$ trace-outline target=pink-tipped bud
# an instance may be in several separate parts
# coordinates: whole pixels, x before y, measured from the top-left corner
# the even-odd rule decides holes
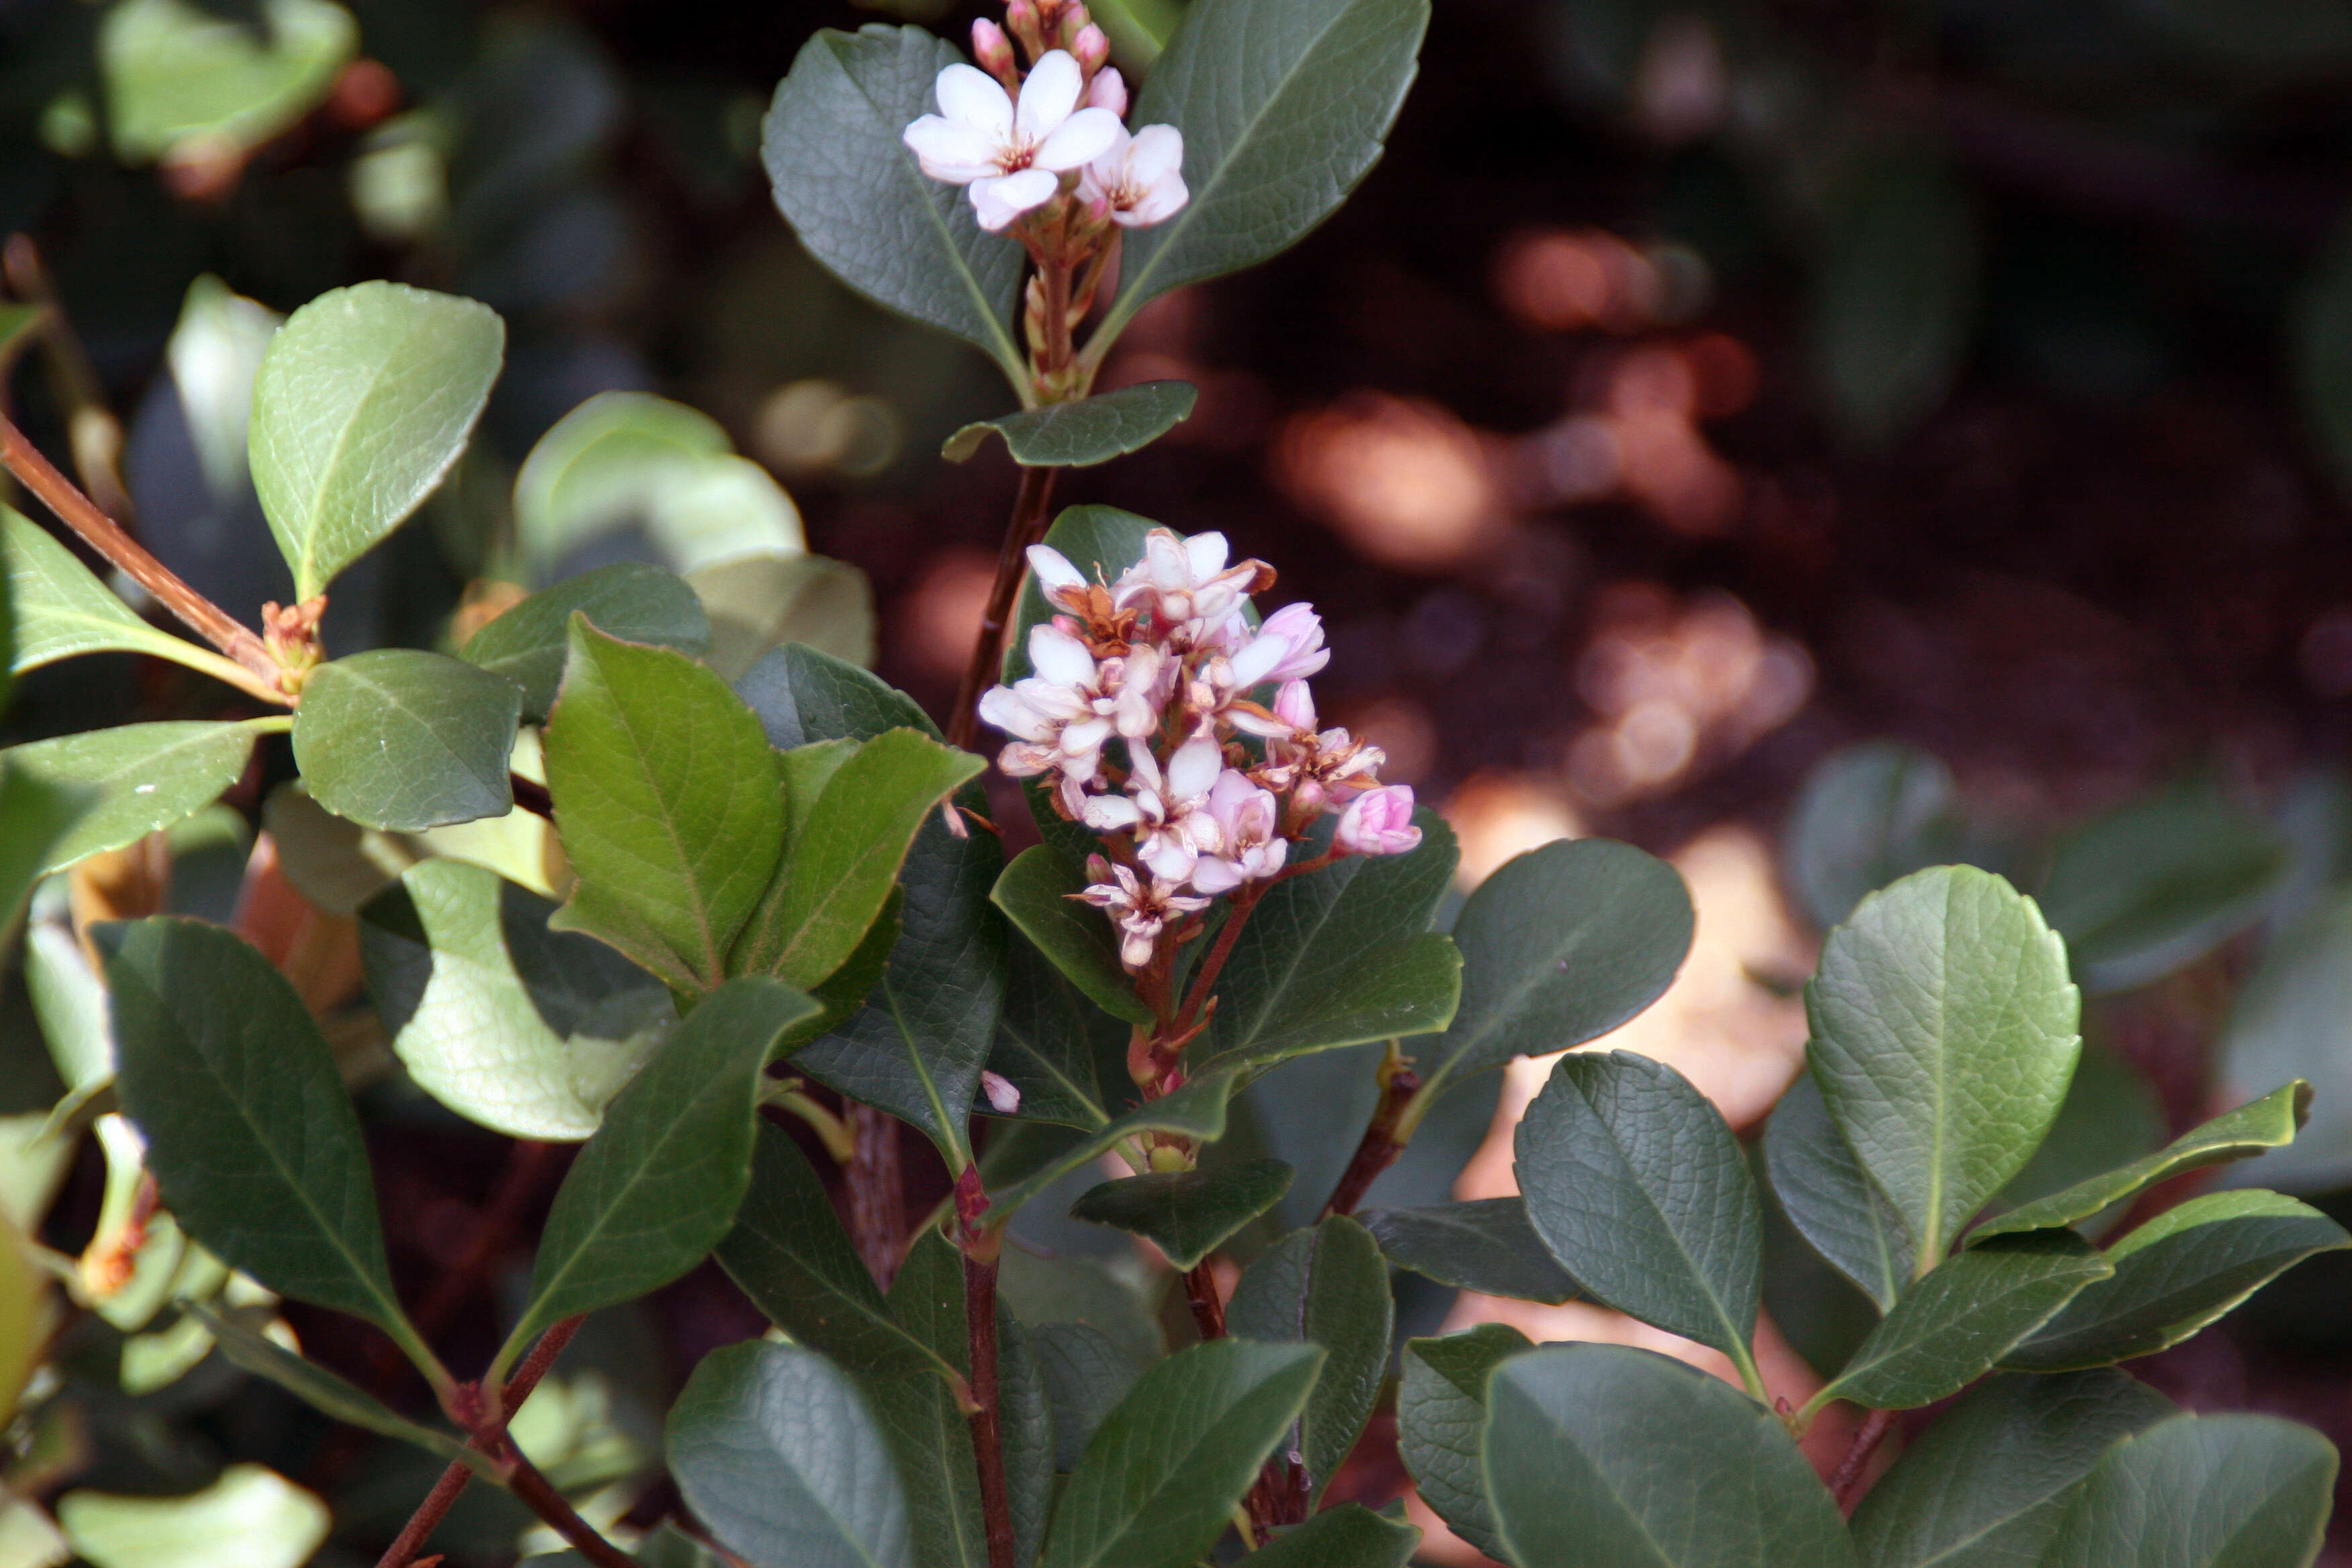
[[[1090,74],[1102,68],[1108,60],[1110,46],[1108,37],[1099,26],[1089,22],[1077,32],[1073,41],[1071,51],[1084,71]]]
[[[1003,29],[985,17],[974,20],[971,36],[974,57],[981,68],[1001,80],[1015,73],[1015,62],[1012,44]]]
[[[1046,46],[1041,34],[1039,8],[1036,0],[1008,0],[1004,28],[1028,49],[1033,59],[1045,51]]]
[[[1309,687],[1304,679],[1293,679],[1283,684],[1276,695],[1272,710],[1276,717],[1297,731],[1314,731],[1318,717]]]
[[[1124,121],[1129,106],[1129,93],[1122,75],[1117,68],[1106,65],[1095,74],[1088,90],[1086,106],[1107,110]]]
[[[1018,1111],[1022,1099],[1021,1090],[1008,1079],[994,1072],[984,1070],[982,1075],[982,1089],[992,1109],[1003,1115],[1011,1115]]]
[[[1414,799],[1411,786],[1394,785],[1372,789],[1349,804],[1335,832],[1334,847],[1345,854],[1386,855],[1407,852],[1418,847],[1422,838],[1421,829],[1412,825]]]

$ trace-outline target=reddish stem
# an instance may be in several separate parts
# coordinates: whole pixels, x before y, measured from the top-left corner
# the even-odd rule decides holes
[[[852,1132],[853,1152],[847,1172],[850,1230],[858,1253],[879,1288],[887,1291],[901,1259],[906,1225],[903,1169],[899,1154],[898,1120],[885,1111],[851,1100],[846,1118]]]
[[[1870,1458],[1895,1423],[1895,1413],[1887,1410],[1874,1410],[1869,1414],[1829,1481],[1829,1488],[1842,1508],[1850,1504]]]
[[[1405,1108],[1423,1083],[1418,1074],[1405,1067],[1391,1043],[1390,1058],[1381,1065],[1382,1094],[1356,1151],[1324,1210],[1326,1216],[1352,1215],[1376,1179],[1399,1158],[1408,1142],[1396,1137],[1396,1131]]]
[[[1003,1449],[1000,1418],[997,1315],[998,1234],[990,1231],[978,1247],[968,1241],[963,1261],[966,1307],[974,1411],[969,1415],[985,1523],[990,1568],[1017,1568],[1016,1551]],[[984,1248],[988,1257],[974,1255]]]
[[[1205,1259],[1183,1276],[1189,1305],[1202,1340],[1206,1341],[1225,1337],[1227,1330],[1223,1305],[1219,1294],[1210,1262]]]
[[[546,1478],[518,1451],[512,1455],[513,1470],[509,1484],[513,1494],[584,1557],[604,1568],[640,1568],[634,1559],[618,1549],[584,1521]]]
[[[1253,883],[1234,893],[1232,911],[1193,977],[1181,1009],[1169,1036],[1181,1038],[1191,1031],[1211,995],[1214,984],[1257,902],[1263,897],[1265,884]]]
[[[978,736],[979,722],[977,706],[981,695],[994,682],[1002,662],[1003,640],[1025,570],[1027,548],[1044,538],[1056,468],[1024,468],[1012,519],[1004,535],[988,604],[950,717],[948,734],[950,744],[970,751]]]

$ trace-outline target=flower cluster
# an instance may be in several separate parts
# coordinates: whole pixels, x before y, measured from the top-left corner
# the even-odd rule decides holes
[[[1032,676],[982,695],[980,716],[1012,738],[999,762],[1008,775],[1049,780],[1056,811],[1105,837],[1083,899],[1109,913],[1120,931],[1122,963],[1142,973],[1195,935],[1211,900],[1298,869],[1291,852],[1322,815],[1339,812],[1329,856],[1397,854],[1418,846],[1410,786],[1381,786],[1377,776],[1384,754],[1339,728],[1320,729],[1307,679],[1329,661],[1318,616],[1304,603],[1277,611],[1253,631],[1244,612],[1251,597],[1273,584],[1273,569],[1255,559],[1229,566],[1226,540],[1213,531],[1185,539],[1161,528],[1149,534],[1144,556],[1111,582],[1090,582],[1057,551],[1033,546],[1028,559],[1040,588],[1057,613],[1029,634]]]

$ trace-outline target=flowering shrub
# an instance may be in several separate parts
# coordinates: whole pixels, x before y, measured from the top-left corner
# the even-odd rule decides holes
[[[1454,1535],[1517,1568],[2310,1563],[2326,1520],[2337,1461],[2317,1435],[2268,1416],[2185,1415],[2116,1367],[2197,1333],[2293,1263],[2352,1237],[2292,1197],[2237,1185],[2157,1210],[2143,1198],[2177,1176],[2290,1144],[2310,1100],[2292,1081],[2138,1159],[2037,1185],[2030,1164],[2058,1121],[2083,1049],[2068,946],[2003,878],[1925,857],[1838,911],[1807,994],[1813,1040],[1752,1162],[1717,1110],[1673,1068],[1624,1051],[1580,1051],[1654,1003],[1690,949],[1693,910],[1675,871],[1624,844],[1564,839],[1517,857],[1454,906],[1454,839],[1359,737],[1323,725],[1308,683],[1332,658],[1309,605],[1260,612],[1273,567],[1109,507],[1050,508],[1053,474],[1138,448],[1187,416],[1192,389],[1164,383],[1090,395],[1110,343],[1151,297],[1273,255],[1327,216],[1370,166],[1412,73],[1426,0],[1198,0],[1135,99],[1076,0],[1020,0],[973,31],[977,67],[916,27],[818,36],[777,90],[766,153],[780,206],[809,250],[854,289],[991,354],[1022,406],[950,442],[961,458],[996,435],[1024,474],[987,616],[947,731],[804,622],[721,656],[722,569],[770,585],[839,580],[759,508],[762,479],[674,405],[600,398],[560,423],[517,479],[517,511],[592,536],[656,462],[740,499],[720,528],[656,513],[674,565],[543,571],[446,647],[328,655],[329,589],[451,472],[500,368],[502,323],[480,304],[384,283],[325,295],[278,327],[256,371],[248,461],[299,599],[250,628],[172,574],[5,424],[6,465],[57,517],[211,647],[143,621],[45,528],[5,518],[13,668],[105,650],[170,659],[230,687],[251,714],[66,735],[2,754],[0,904],[33,911],[44,986],[73,983],[106,1026],[49,1121],[98,1129],[112,1177],[99,1235],[76,1260],[0,1247],[14,1346],[49,1301],[35,1257],[120,1338],[121,1376],[166,1386],[214,1354],[345,1425],[446,1463],[380,1561],[422,1563],[468,1486],[499,1487],[584,1561],[627,1564],[618,1521],[637,1508],[644,1562],[1077,1568],[1398,1568],[1423,1545],[1421,1528],[1337,1483],[1376,1429]],[[355,920],[370,1000],[360,1024],[444,1110],[523,1140],[577,1143],[498,1349],[466,1372],[393,1280],[360,1121],[300,952],[259,919],[89,918],[92,867],[193,817],[284,734],[297,772],[245,874],[257,899]],[[591,1315],[664,1289],[710,1258],[778,1331],[705,1356],[617,1508],[530,1451],[529,1399]],[[1602,1304],[1718,1356],[1729,1377],[1622,1344],[1534,1344],[1502,1324],[1399,1339],[1394,1270],[1475,1297]],[[1758,1355],[1769,1212],[1801,1238],[1804,1265],[1847,1280],[1870,1324],[1815,1386],[1775,1387]],[[1559,1056],[1516,1133],[1516,1197],[1448,1202],[1461,1158],[1411,1171],[1414,1142],[1515,1057]],[[405,1411],[305,1355],[276,1309],[284,1298],[368,1322],[432,1394]],[[1177,1313],[1023,1237],[1050,1209],[1112,1233]],[[927,1138],[953,1184],[939,1211],[910,1223],[884,1182],[899,1127]],[[973,745],[984,720],[1032,822],[993,817]],[[1350,1102],[1318,1102],[1303,1065],[1374,1049]],[[1896,1414],[1955,1401],[1867,1488]],[[107,1533],[81,1493],[59,1505],[74,1549],[105,1563]],[[16,1355],[0,1391],[35,1419],[56,1391]],[[1830,1420],[1853,1431],[1825,1483],[1798,1445]],[[234,1507],[303,1508],[268,1470],[243,1477]],[[0,1539],[57,1539],[29,1507]]]

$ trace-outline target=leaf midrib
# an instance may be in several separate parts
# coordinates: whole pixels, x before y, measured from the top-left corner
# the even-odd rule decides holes
[[[393,371],[394,359],[416,338],[417,329],[413,325],[402,331],[392,350],[380,355],[360,397],[353,401],[322,465],[306,511],[303,542],[294,574],[304,595],[315,594],[321,585],[313,579],[319,542],[325,530],[321,521],[326,495],[355,431],[366,421],[362,416],[373,405]]]
[[[1204,1451],[1213,1452],[1221,1447],[1218,1437],[1242,1410],[1276,1378],[1290,1371],[1286,1367],[1240,1391],[1205,1427],[1197,1430],[1189,1446],[1168,1459],[1149,1495],[1137,1500],[1132,1508],[1124,1510],[1114,1531],[1098,1541],[1086,1557],[1068,1559],[1068,1568],[1097,1568],[1107,1553],[1132,1537],[1137,1522],[1148,1516],[1176,1484],[1188,1477],[1191,1460]]]

